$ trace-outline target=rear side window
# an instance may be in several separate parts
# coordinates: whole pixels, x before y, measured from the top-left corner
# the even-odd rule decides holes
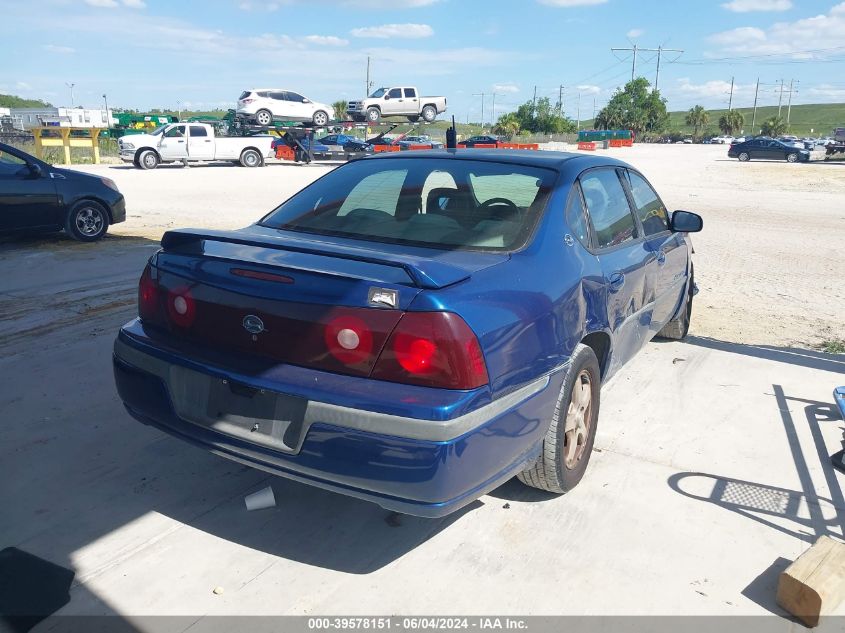
[[[240,95],[239,99],[241,100],[246,98],[250,96],[251,92],[249,91],[245,91]]]
[[[261,91],[256,93],[259,96],[263,98],[268,98],[272,96],[272,98],[284,98],[282,97],[276,97],[275,95],[280,93],[272,93],[268,91]]]
[[[553,170],[509,163],[433,158],[390,158],[357,160],[334,170],[296,195],[262,220],[261,225],[286,230],[389,243],[417,245],[440,249],[491,250],[516,250],[526,243],[545,207],[557,175]]]
[[[637,237],[635,222],[626,195],[615,169],[594,169],[581,176],[580,183],[595,233],[598,248],[603,248],[615,246],[634,239]]]
[[[583,246],[588,247],[590,244],[589,231],[579,185],[575,183],[570,194],[568,201],[565,215],[567,224],[570,230]]]
[[[398,88],[391,89],[388,94],[390,98],[401,98],[402,96],[402,90]]]
[[[669,222],[667,210],[658,196],[648,183],[639,174],[628,171],[628,175],[636,211],[646,236],[654,235],[669,230]]]
[[[416,91],[415,89],[411,88],[407,88],[403,90],[406,98],[414,98],[417,96]]]
[[[208,136],[206,128],[199,126],[190,126],[190,135],[193,137],[204,137]]]

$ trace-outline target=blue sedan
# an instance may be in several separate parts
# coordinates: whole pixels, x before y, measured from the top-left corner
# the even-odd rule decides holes
[[[385,154],[350,162],[317,180],[250,227],[233,231],[187,229],[168,231],[141,275],[138,317],[119,330],[113,362],[118,393],[134,418],[239,463],[414,515],[434,517],[451,513],[515,476],[531,486],[558,494],[572,489],[585,474],[596,434],[601,386],[655,336],[681,340],[688,332],[695,288],[689,233],[702,230],[702,218],[687,211],[669,212],[645,177],[627,164],[610,158],[561,153],[491,150]]]

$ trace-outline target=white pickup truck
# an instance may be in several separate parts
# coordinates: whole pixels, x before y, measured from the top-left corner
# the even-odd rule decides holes
[[[140,169],[155,169],[160,163],[211,161],[231,161],[247,167],[263,166],[265,158],[273,156],[272,142],[274,138],[268,135],[237,137],[217,137],[211,125],[192,122],[169,124],[158,128],[149,134],[127,135],[118,139],[120,158],[126,162],[131,162]]]
[[[445,96],[420,96],[416,87],[393,87],[391,88],[380,88],[374,92],[369,97],[359,101],[349,101],[347,107],[347,112],[354,121],[367,121],[371,123],[377,123],[382,117],[407,117],[409,121],[416,122],[421,118],[426,122],[433,122],[437,116],[447,110],[447,101]]]

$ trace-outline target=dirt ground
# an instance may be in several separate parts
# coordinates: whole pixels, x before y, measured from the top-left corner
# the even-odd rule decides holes
[[[698,212],[705,218],[705,231],[694,237],[696,274],[699,289],[692,328],[693,334],[738,343],[815,347],[824,341],[844,338],[845,288],[841,282],[845,264],[841,246],[845,241],[845,163],[789,164],[785,162],[754,162],[743,164],[726,156],[726,146],[641,145],[609,151],[609,155],[629,161],[649,178],[670,208]],[[194,226],[233,228],[247,225],[333,167],[322,165],[273,164],[263,169],[251,170],[216,164],[185,169],[177,165],[146,173],[124,165],[89,167],[85,170],[108,175],[117,182],[128,201],[128,222],[113,227],[112,234],[158,240],[167,228]]]

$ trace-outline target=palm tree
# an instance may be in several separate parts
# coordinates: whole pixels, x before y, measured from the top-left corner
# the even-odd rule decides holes
[[[519,134],[521,127],[520,122],[516,114],[512,112],[501,116],[498,120],[493,129],[494,133],[508,138],[509,139]]]
[[[726,135],[733,136],[735,132],[740,132],[744,123],[744,116],[737,110],[731,110],[720,117],[718,124],[721,131]]]
[[[340,100],[333,103],[332,106],[335,120],[340,121],[344,120],[346,118],[346,114],[348,103],[346,100]]]
[[[762,132],[764,136],[776,137],[785,133],[788,129],[788,125],[781,117],[774,116],[762,123]]]
[[[687,114],[685,119],[686,123],[694,128],[694,132],[693,136],[697,138],[700,129],[708,124],[709,120],[709,114],[702,105],[697,105],[690,109]]]

